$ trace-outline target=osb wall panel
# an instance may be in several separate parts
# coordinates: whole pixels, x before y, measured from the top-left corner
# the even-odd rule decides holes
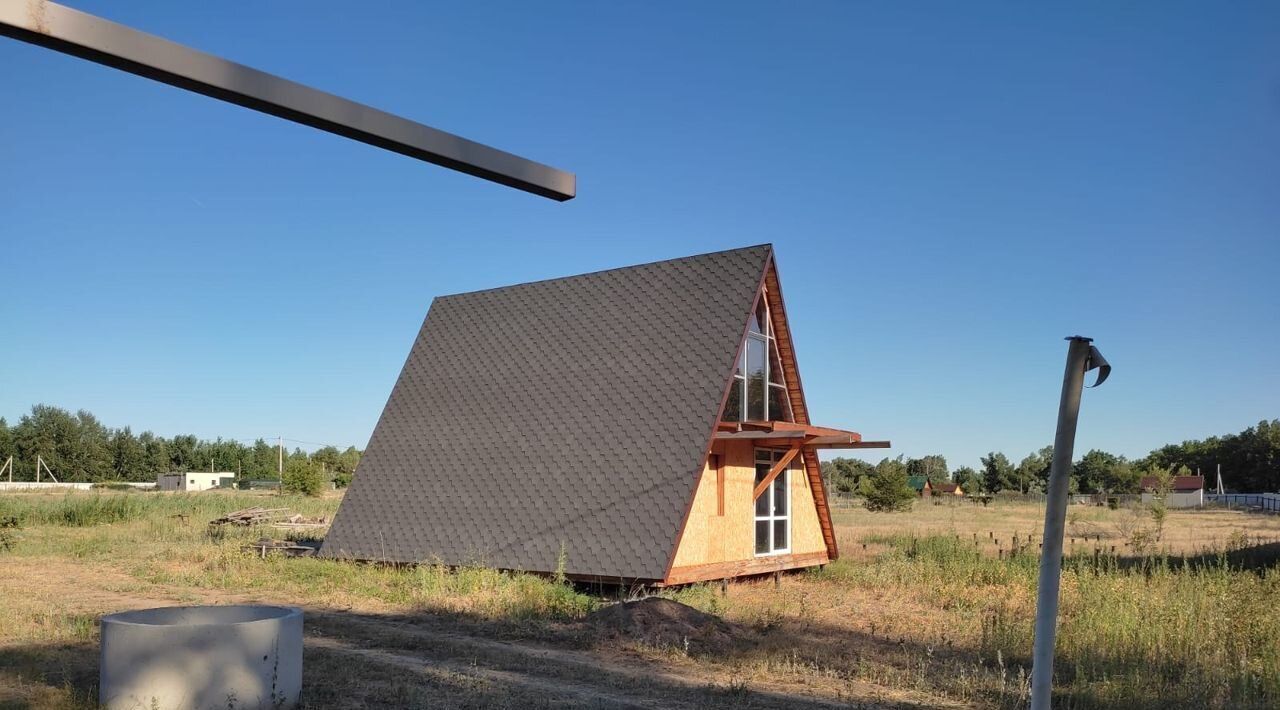
[[[798,458],[793,466],[790,481],[792,501],[792,531],[791,550],[792,554],[801,554],[815,552],[827,553],[827,548],[821,527],[809,480]]]
[[[709,466],[704,467],[682,539],[673,563],[673,568],[754,559],[754,448],[749,442],[724,442],[716,445],[712,453],[723,456],[725,471],[725,515],[719,516],[716,471]],[[792,503],[792,553],[825,552],[826,548],[808,481],[798,459],[791,465],[790,484]]]

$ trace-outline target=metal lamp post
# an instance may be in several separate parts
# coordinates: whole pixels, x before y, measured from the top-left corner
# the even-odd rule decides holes
[[[1088,370],[1099,369],[1099,376],[1093,387],[1100,385],[1109,375],[1111,367],[1092,343],[1092,339],[1080,336],[1067,337],[1069,344],[1047,494],[1037,595],[1037,608],[1034,631],[1031,710],[1049,710],[1052,690],[1052,678],[1066,513],[1069,497],[1069,482],[1078,417],[1085,374]]]

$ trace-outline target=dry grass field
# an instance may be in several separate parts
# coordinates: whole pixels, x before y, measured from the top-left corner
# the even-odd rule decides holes
[[[0,707],[94,708],[97,662],[96,618],[105,613],[148,606],[251,601],[296,604],[306,608],[305,705],[314,708],[402,707],[883,708],[929,707],[1016,708],[1026,705],[1040,507],[999,501],[986,508],[963,502],[919,502],[912,512],[885,514],[850,508],[836,510],[842,559],[819,571],[734,583],[724,595],[717,584],[664,591],[662,595],[724,619],[711,633],[690,628],[678,612],[629,626],[597,623],[592,613],[638,591],[579,588],[556,580],[484,569],[396,568],[254,554],[240,547],[263,532],[246,529],[210,537],[204,522],[228,511],[252,505],[286,506],[305,515],[333,514],[339,500],[214,493],[194,495],[108,492],[62,495],[29,493],[0,495],[0,522],[12,517],[20,527],[0,530]],[[1057,676],[1061,708],[1268,708],[1280,705],[1280,578],[1275,571],[1280,519],[1232,511],[1172,511],[1158,540],[1147,512],[1078,506],[1071,509]]]

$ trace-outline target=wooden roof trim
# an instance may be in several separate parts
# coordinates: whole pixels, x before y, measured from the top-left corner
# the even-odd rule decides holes
[[[846,441],[838,436],[832,436],[830,437],[818,437],[808,442],[806,446],[817,449],[884,449],[891,448],[891,443],[888,441]]]
[[[766,301],[778,353],[783,369],[786,387],[788,391],[793,417],[798,423],[809,424],[810,421],[795,354],[774,254],[771,252],[766,262],[764,288],[769,295]]]
[[[815,448],[844,448],[848,449],[863,448],[890,448],[890,441],[876,441],[866,442],[856,433],[815,427],[807,429],[776,431],[720,431],[713,436],[716,441],[788,442],[805,440],[805,446]]]
[[[787,390],[795,424],[810,425],[810,420],[789,326],[786,315],[785,303],[774,254],[771,250],[766,261],[762,288],[770,295],[766,300],[778,355],[784,374],[784,383]],[[801,457],[808,479],[829,559],[834,560],[838,558],[838,548],[825,488],[816,451],[809,449]]]
[[[731,438],[749,438],[753,434],[759,435],[766,434],[792,434],[797,436],[806,435],[816,436],[823,435],[840,435],[852,437],[852,441],[861,441],[862,437],[860,433],[836,428],[784,421],[759,421],[750,420],[741,422],[721,422],[718,428],[717,436],[723,436],[728,433],[743,434]]]

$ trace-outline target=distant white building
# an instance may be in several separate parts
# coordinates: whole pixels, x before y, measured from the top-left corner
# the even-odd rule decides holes
[[[224,486],[228,487],[232,486],[235,476],[233,472],[172,472],[158,475],[156,486],[159,490],[194,492],[216,489]]]
[[[1204,507],[1204,476],[1175,476],[1172,481],[1170,490],[1166,499],[1166,505],[1170,508],[1193,508]],[[1142,492],[1142,503],[1148,504],[1154,501],[1156,490],[1159,484],[1158,478],[1150,476],[1141,478],[1140,485]]]

